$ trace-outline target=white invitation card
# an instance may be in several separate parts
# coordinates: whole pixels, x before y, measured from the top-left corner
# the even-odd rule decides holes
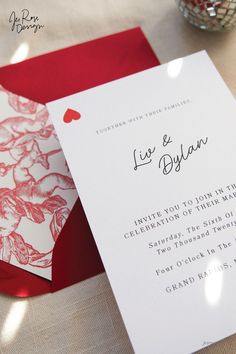
[[[50,103],[48,107],[91,228],[102,258],[135,352],[139,354],[189,354],[235,332],[236,328],[236,122],[236,105],[233,97],[206,53],[201,52]]]

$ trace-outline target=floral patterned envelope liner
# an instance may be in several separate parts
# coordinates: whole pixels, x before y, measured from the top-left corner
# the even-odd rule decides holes
[[[0,84],[0,260],[7,262],[43,277],[51,280],[52,253],[54,245],[78,196],[53,126],[45,106],[16,95],[6,90]]]

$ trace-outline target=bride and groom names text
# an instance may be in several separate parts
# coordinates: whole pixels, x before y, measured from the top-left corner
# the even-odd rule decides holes
[[[180,148],[180,152],[173,156],[168,153],[163,154],[159,159],[158,167],[161,168],[163,174],[168,175],[173,169],[175,172],[179,172],[181,168],[183,162],[187,160],[192,154],[201,148],[208,143],[208,137],[205,137],[198,140],[193,144],[187,147],[185,147],[181,142]],[[136,171],[142,166],[148,165],[153,162],[153,159],[156,152],[157,151],[156,146],[148,148],[145,152],[139,151],[138,153],[136,148],[133,152],[134,166],[134,170]],[[171,137],[165,134],[162,141],[162,145],[164,148],[172,142]]]

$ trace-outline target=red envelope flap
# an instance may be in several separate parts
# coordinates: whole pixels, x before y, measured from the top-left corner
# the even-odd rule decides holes
[[[0,68],[0,76],[1,84],[7,89],[37,102],[44,103],[111,81],[157,65],[159,62],[139,27],[131,30],[126,31],[101,38],[33,58],[20,63]]]
[[[8,263],[0,261],[0,292],[15,296],[21,297],[34,296],[46,293],[51,292],[51,282],[44,279],[40,277],[34,275],[20,268],[14,266]]]
[[[140,28],[136,28],[119,33],[39,56],[14,65],[10,65],[0,68],[0,83],[8,90],[41,103],[45,103],[131,74],[160,64]],[[11,295],[22,296],[29,296],[42,294],[51,291],[55,291],[100,273],[104,270],[80,201],[78,200],[71,213],[56,243],[53,254],[53,277],[52,284],[46,280],[0,261],[0,291]]]

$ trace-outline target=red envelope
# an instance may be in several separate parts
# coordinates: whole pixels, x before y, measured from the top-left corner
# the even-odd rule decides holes
[[[33,58],[20,63],[0,68],[0,83],[8,90],[37,102],[44,103],[123,77],[160,64],[144,35],[140,28],[136,28],[122,32]],[[0,292],[21,297],[38,295],[58,290],[101,273],[104,269],[80,201],[78,199],[55,245],[53,253],[52,278],[51,282],[6,263],[0,261]]]

